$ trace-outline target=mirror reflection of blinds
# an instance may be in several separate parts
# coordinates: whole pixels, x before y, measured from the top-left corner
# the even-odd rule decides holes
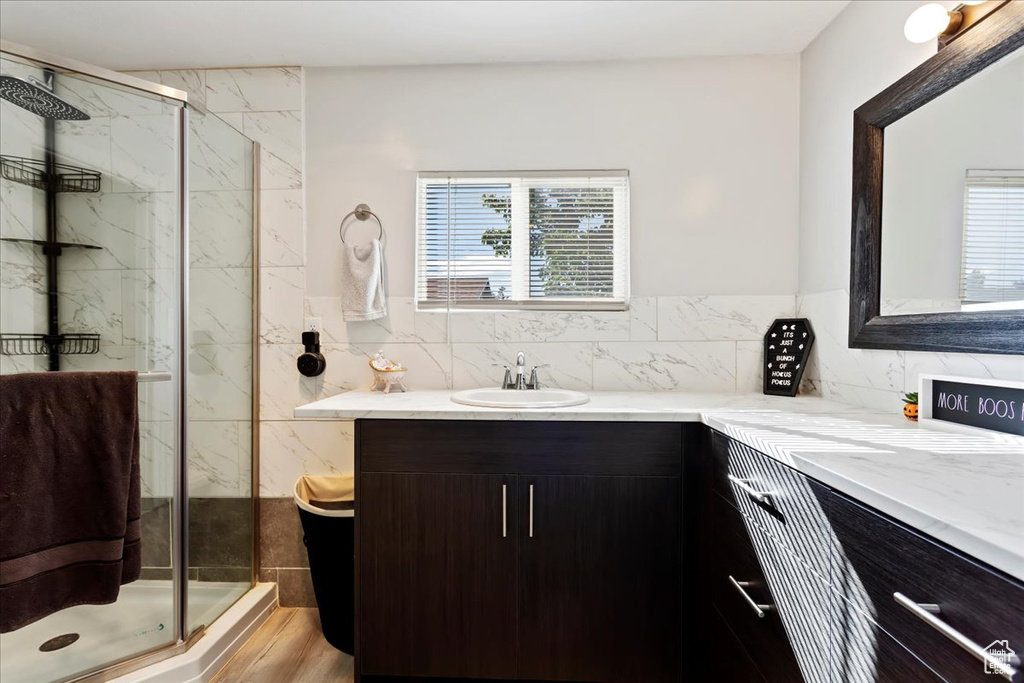
[[[417,224],[417,297],[420,307],[600,309],[624,309],[628,293],[628,176],[625,171],[592,173],[582,172],[511,174],[421,174],[418,181]]]
[[[964,225],[960,293],[962,302],[966,304],[978,304],[1024,300],[1024,171],[990,171],[968,170],[965,182],[964,209]]]

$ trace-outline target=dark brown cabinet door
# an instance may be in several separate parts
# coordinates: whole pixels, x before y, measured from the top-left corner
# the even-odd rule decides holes
[[[360,483],[358,512],[359,622],[357,653],[361,674],[513,679],[517,673],[516,613],[518,513],[515,476],[489,475],[362,473]]]
[[[680,662],[680,604],[681,482],[679,478],[602,476],[520,476],[519,481],[520,546],[519,609],[519,677],[523,679],[627,683],[634,682],[652,683],[678,681]]]

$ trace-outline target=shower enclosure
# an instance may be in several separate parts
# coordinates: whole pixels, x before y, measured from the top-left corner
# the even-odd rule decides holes
[[[71,681],[94,674],[104,677],[183,650],[254,584],[256,459],[256,350],[258,147],[226,122],[189,104],[184,92],[4,42],[0,58],[0,373],[135,369],[139,374],[143,573],[140,580],[122,586],[116,603],[72,607],[0,636],[0,681]]]

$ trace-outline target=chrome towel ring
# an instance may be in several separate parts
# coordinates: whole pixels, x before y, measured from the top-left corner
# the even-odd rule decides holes
[[[360,203],[354,209],[344,216],[339,225],[339,235],[342,243],[345,243],[344,234],[346,221],[352,216],[361,221],[365,221],[372,217],[378,222],[379,231],[378,240],[383,238],[383,226],[380,219],[370,208],[367,204]]]

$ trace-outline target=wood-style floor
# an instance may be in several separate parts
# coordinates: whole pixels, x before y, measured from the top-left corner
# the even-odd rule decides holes
[[[306,683],[349,683],[354,680],[353,658],[337,650],[323,638],[316,608],[278,608],[214,678],[212,683],[287,683],[292,681]]]

